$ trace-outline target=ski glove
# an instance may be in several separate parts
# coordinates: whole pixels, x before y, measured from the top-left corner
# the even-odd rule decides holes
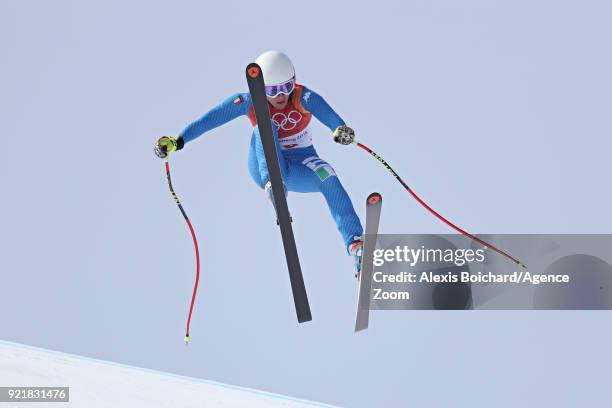
[[[167,158],[170,153],[181,149],[184,145],[184,141],[181,136],[177,138],[170,136],[163,136],[159,138],[154,147],[154,151],[157,156],[163,159]]]
[[[333,134],[333,139],[334,141],[343,145],[349,145],[355,142],[355,133],[353,129],[345,125],[337,127]]]

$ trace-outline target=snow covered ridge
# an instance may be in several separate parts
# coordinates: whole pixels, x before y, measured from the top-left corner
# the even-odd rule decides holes
[[[119,407],[142,408],[156,407],[163,408],[188,408],[219,407],[228,408],[239,407],[244,408],[333,407],[328,405],[302,400],[286,396],[204,380],[166,373],[42,349],[14,343],[0,341],[0,386],[62,387],[70,386],[70,402],[66,403],[56,402],[52,403],[53,407],[115,408]],[[17,407],[32,404],[15,402],[16,403],[0,403],[1,406]]]

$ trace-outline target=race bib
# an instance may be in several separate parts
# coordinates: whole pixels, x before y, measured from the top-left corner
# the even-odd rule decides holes
[[[300,148],[307,147],[312,145],[312,134],[308,125],[306,128],[299,132],[293,135],[283,136],[279,136],[279,141],[282,149],[284,150],[294,148]]]

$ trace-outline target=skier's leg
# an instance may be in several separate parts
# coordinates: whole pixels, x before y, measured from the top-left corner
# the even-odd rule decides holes
[[[251,141],[251,150],[249,160],[249,168],[252,176],[259,185],[267,190],[268,198],[273,203],[273,199],[268,169],[260,133],[258,126],[254,130]],[[277,154],[278,162],[283,180],[286,180],[288,171],[287,161],[279,142],[277,129],[273,126],[273,133]],[[254,175],[255,169],[253,168],[256,163],[259,175],[259,180]],[[289,192],[285,189],[285,196]]]
[[[323,194],[333,218],[341,235],[347,249],[363,235],[363,228],[349,197],[331,166],[315,154],[298,157],[290,157],[288,161],[290,169],[290,176],[288,180],[288,187],[290,191],[303,192],[314,192],[319,191]]]
[[[255,143],[256,136],[254,132],[251,138],[248,159],[248,167],[249,173],[254,182],[262,189],[265,187],[266,182],[263,181],[260,172],[259,165],[259,161],[257,157],[256,150],[256,141]]]
[[[255,152],[256,157],[258,162],[259,172],[264,184],[269,181],[269,175],[260,133],[258,127],[255,127],[253,134]],[[280,168],[283,179],[285,179],[287,171],[287,163],[279,142],[277,130],[273,127],[275,146],[276,144],[277,155]]]

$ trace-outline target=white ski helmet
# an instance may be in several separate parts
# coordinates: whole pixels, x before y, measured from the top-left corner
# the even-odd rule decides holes
[[[267,51],[260,55],[255,61],[261,68],[263,73],[265,84],[265,86],[282,84],[287,82],[294,78],[295,72],[293,64],[287,55],[279,51],[275,51]]]

